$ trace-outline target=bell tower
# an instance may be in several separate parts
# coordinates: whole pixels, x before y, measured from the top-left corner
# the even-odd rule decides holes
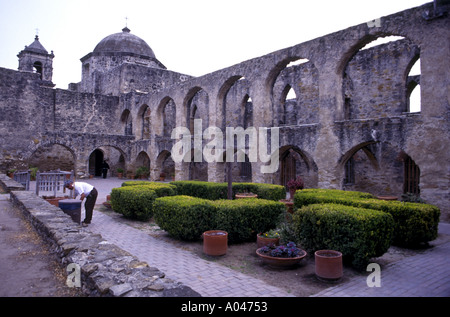
[[[19,66],[18,70],[21,71],[32,72],[40,74],[40,79],[45,82],[45,84],[50,86],[54,86],[52,82],[52,76],[53,70],[52,63],[54,56],[53,51],[49,54],[39,41],[38,35],[36,35],[34,41],[31,45],[27,46],[17,55],[19,59]]]

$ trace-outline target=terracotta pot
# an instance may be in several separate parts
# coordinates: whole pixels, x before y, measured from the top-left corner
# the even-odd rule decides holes
[[[377,196],[378,199],[383,200],[391,201],[392,200],[396,200],[399,198],[396,196]]]
[[[262,248],[260,247],[271,245],[269,244],[279,245],[279,242],[280,238],[270,238],[264,237],[259,234],[257,236],[257,248]]]
[[[118,173],[117,176],[118,174],[118,178],[122,179],[123,177],[123,173]]]
[[[302,255],[295,257],[288,258],[278,257],[273,257],[269,255],[267,255],[261,252],[260,249],[256,249],[256,254],[261,258],[264,263],[273,268],[282,269],[286,269],[291,268],[299,263],[302,259],[306,257],[307,253],[304,250]]]
[[[292,201],[294,198],[294,196],[297,190],[298,189],[293,188],[289,188],[290,198]]]
[[[294,211],[293,210],[293,206],[294,204],[292,200],[287,199],[283,199],[279,201],[283,203],[286,205],[287,212],[291,213],[292,215]]]
[[[258,196],[257,194],[247,193],[237,193],[235,196],[236,199],[253,198],[257,198]]]
[[[203,252],[207,255],[217,256],[226,254],[228,245],[228,234],[226,231],[216,230],[211,230],[203,233]]]
[[[343,275],[343,270],[342,253],[338,251],[332,250],[319,250],[315,252],[315,272],[316,276],[320,279],[327,280],[336,280],[340,279]]]

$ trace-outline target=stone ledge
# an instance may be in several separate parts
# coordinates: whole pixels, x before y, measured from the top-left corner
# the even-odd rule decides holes
[[[58,207],[52,205],[32,192],[26,191],[10,191],[10,198],[13,205],[20,209],[37,231],[51,246],[53,250],[61,260],[62,265],[66,266],[72,263],[79,264],[81,276],[81,286],[84,293],[90,296],[127,297],[199,297],[200,294],[179,282],[166,278],[164,273],[154,267],[150,267],[146,262],[142,262],[136,257],[103,239],[101,235],[92,232],[76,223]]]
[[[1,174],[0,172],[0,187],[3,190],[8,193],[12,191],[25,190],[25,187],[21,184],[16,181],[5,174]]]

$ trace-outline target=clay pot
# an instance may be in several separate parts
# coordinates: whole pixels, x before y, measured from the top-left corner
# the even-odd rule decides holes
[[[228,234],[226,231],[216,230],[211,230],[203,233],[203,252],[207,255],[217,256],[226,254],[228,245]]]
[[[257,236],[257,248],[262,248],[260,247],[271,245],[269,244],[279,245],[279,242],[280,238],[270,238],[264,237],[259,234]]]
[[[236,199],[253,198],[257,198],[258,196],[257,194],[249,193],[237,193],[235,196]]]
[[[296,257],[285,258],[283,257],[273,257],[269,255],[267,255],[260,251],[260,249],[256,249],[256,254],[261,258],[264,263],[273,268],[280,269],[288,269],[293,267],[299,263],[302,259],[306,257],[307,254],[306,251],[303,251],[303,254]]]
[[[332,250],[319,250],[315,252],[315,273],[318,278],[324,280],[328,281],[332,281],[340,279],[343,275],[343,270],[342,253],[338,251]]]
[[[292,200],[287,199],[278,200],[286,205],[287,212],[291,213],[292,215],[294,211],[293,209],[293,206],[294,204]]]

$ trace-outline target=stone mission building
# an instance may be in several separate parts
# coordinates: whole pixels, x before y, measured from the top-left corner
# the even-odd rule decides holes
[[[44,48],[38,37],[18,54],[19,70],[0,68],[0,171],[37,167],[42,171],[58,169],[75,171],[77,178],[99,175],[101,162],[107,159],[114,177],[120,167],[130,175],[143,166],[150,170],[149,179],[158,180],[163,171],[169,179],[193,179],[223,182],[230,167],[233,180],[283,184],[300,175],[308,188],[316,187],[366,191],[378,195],[400,196],[405,193],[413,193],[441,208],[443,221],[449,221],[450,142],[449,137],[450,103],[450,6],[449,1],[435,1],[343,30],[231,66],[200,77],[194,77],[167,69],[146,42],[126,28],[101,40],[93,51],[81,58],[82,82],[70,84],[68,89],[55,89],[52,80],[52,62],[55,55]],[[175,127],[185,127],[193,132],[195,119],[201,119],[202,131],[214,125],[224,131],[229,127],[279,128],[279,147],[271,150],[280,163],[275,173],[260,173],[260,167],[266,163],[249,159],[249,140],[244,159],[232,163],[199,161],[192,159],[202,154],[192,150],[181,163],[173,160],[172,147],[176,141],[170,137]],[[396,39],[379,45],[365,46],[380,38]],[[202,148],[210,141],[206,138],[201,141]],[[420,101],[412,104],[417,95]]]

